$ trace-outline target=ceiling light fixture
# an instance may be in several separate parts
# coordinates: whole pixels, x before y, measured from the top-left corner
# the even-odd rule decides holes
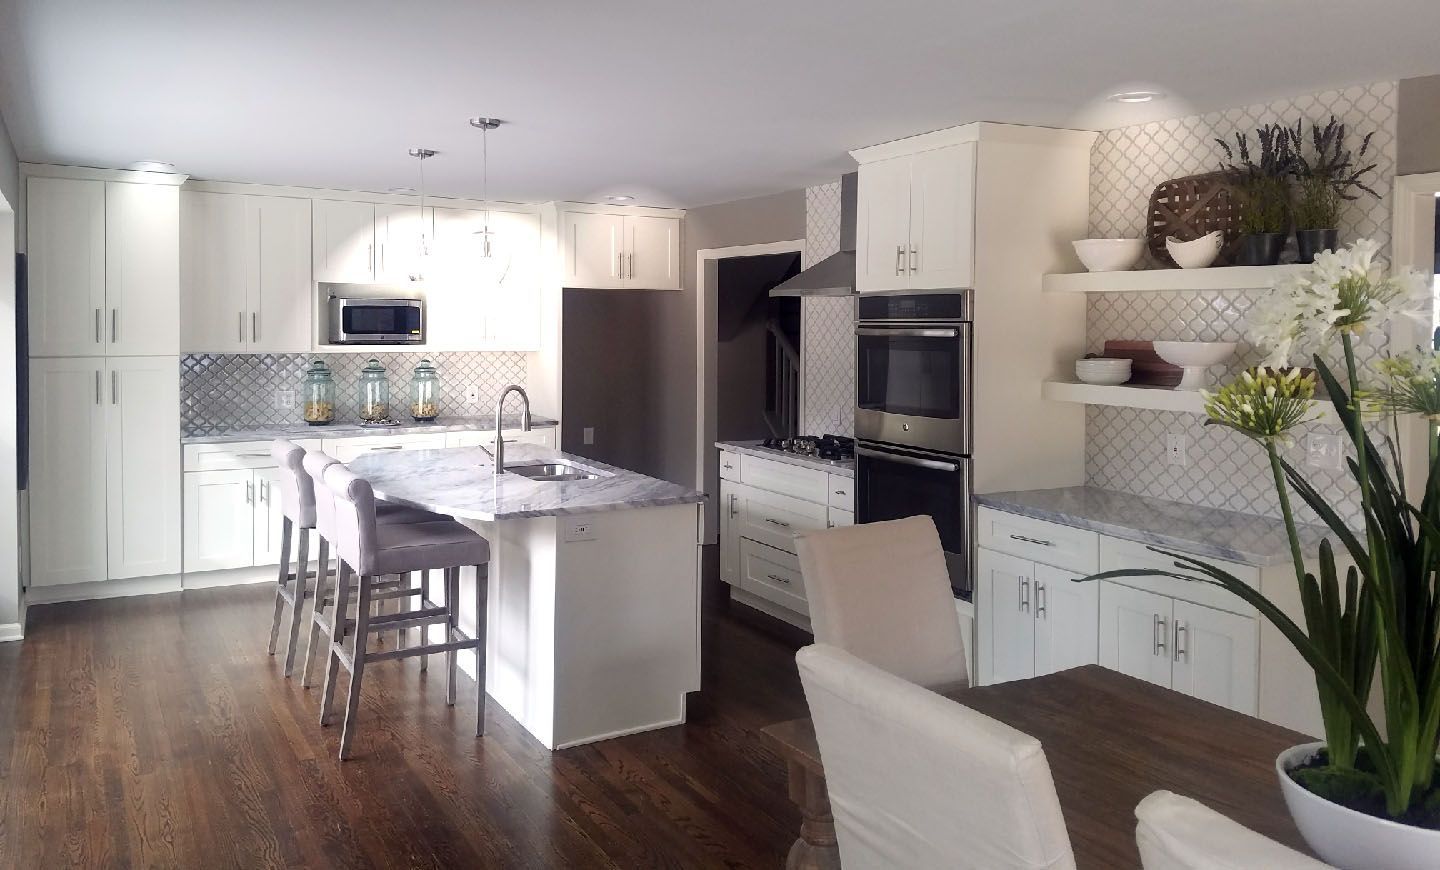
[[[634,201],[635,197],[631,195],[611,195],[606,197],[609,202],[620,204],[621,203],[628,203]]]
[[[498,128],[503,122],[495,118],[481,116],[469,119],[469,124],[481,131],[482,147],[482,185],[481,198],[487,207],[484,213],[482,228],[473,234],[479,245],[478,269],[483,286],[498,286],[504,279],[508,271],[508,256],[502,243],[500,256],[496,256],[492,242],[493,234],[489,225],[490,212],[488,194],[488,133]]]
[[[1134,104],[1147,103],[1164,98],[1165,94],[1157,91],[1138,90],[1116,93],[1107,97],[1108,101],[1127,104]]]
[[[175,173],[175,166],[173,163],[153,160],[141,160],[130,164],[129,169],[137,171],[167,173]]]
[[[425,272],[430,253],[430,241],[424,229],[425,199],[424,161],[435,156],[437,152],[431,149],[421,148],[411,148],[408,152],[410,156],[417,159],[419,166],[419,225],[418,248],[414,267],[410,272],[409,277],[412,282],[422,282],[425,277]]]

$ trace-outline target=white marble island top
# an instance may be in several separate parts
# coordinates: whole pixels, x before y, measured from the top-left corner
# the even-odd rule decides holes
[[[314,425],[298,422],[277,426],[261,426],[231,429],[216,433],[182,432],[181,444],[205,444],[268,440],[279,438],[293,439],[339,438],[406,435],[471,431],[494,432],[494,414],[475,416],[443,416],[432,422],[403,422],[397,426],[367,426],[352,422],[339,422],[322,425]],[[535,414],[532,418],[532,428],[552,428],[558,426],[558,421]],[[502,429],[519,429],[522,423],[518,414],[507,414],[502,417]]]
[[[613,511],[704,502],[706,495],[687,487],[537,445],[517,444],[506,447],[505,464],[562,462],[599,476],[595,479],[564,481],[537,481],[509,472],[497,476],[489,451],[479,448],[457,448],[368,453],[347,464],[352,470],[369,481],[379,499],[470,520],[490,521]]]

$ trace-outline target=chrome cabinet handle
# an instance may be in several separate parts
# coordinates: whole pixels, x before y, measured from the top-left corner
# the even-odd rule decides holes
[[[368,268],[373,272],[375,268],[374,244],[372,243],[367,244],[367,256]]]
[[[786,585],[790,585],[792,581],[787,578],[772,574],[767,574],[768,579]]]
[[[617,251],[617,262],[616,267],[617,273],[617,277],[623,280],[625,276],[624,273],[624,255],[623,251]]]
[[[102,310],[99,308],[95,308],[94,313],[95,343],[99,344],[103,343],[102,324]]]
[[[243,344],[244,340],[244,312],[242,311],[237,312],[237,341]]]
[[[1168,621],[1158,614],[1154,614],[1154,654],[1158,656],[1164,654],[1166,650],[1167,638],[1166,625]]]
[[[727,470],[733,470],[734,466],[730,463],[726,463],[721,466]]]
[[[251,342],[258,342],[258,313],[252,312],[251,315]]]
[[[734,493],[729,496],[729,517],[734,518],[737,514],[737,497]]]
[[[896,250],[896,259],[895,272],[896,276],[901,276],[905,274],[904,269],[904,250],[903,246],[897,245]]]
[[[765,522],[776,526],[788,529],[791,528],[791,524],[771,518],[765,518]]]
[[[377,451],[386,450],[399,450],[404,449],[402,445],[387,445],[385,446],[376,446],[371,449]]]
[[[254,486],[253,481],[246,481],[246,504],[254,504]]]
[[[100,405],[102,400],[101,395],[102,388],[101,383],[101,372],[98,368],[95,372],[95,404]]]
[[[1021,577],[1018,587],[1018,609],[1022,612],[1028,612],[1030,608],[1030,583],[1029,579],[1025,577]]]
[[[1044,618],[1047,611],[1045,594],[1046,590],[1046,585],[1037,580],[1035,583],[1035,589],[1036,605],[1035,614],[1036,618]]]
[[[118,394],[119,390],[118,385],[118,371],[112,369],[111,374],[111,391],[112,405],[118,404]]]
[[[261,503],[265,503],[268,504],[270,495],[270,483],[266,480],[262,480],[259,485],[259,496]]]
[[[634,257],[633,250],[628,256],[628,262],[629,278],[633,280],[635,278]]]
[[[1187,627],[1181,620],[1174,620],[1174,634],[1175,632],[1173,655],[1174,661],[1179,662],[1183,659],[1188,662],[1188,650],[1186,642],[1187,638]]]
[[[111,335],[111,342],[114,343],[118,341],[118,308],[111,308],[111,327],[110,331]]]
[[[1056,546],[1053,542],[1047,540],[1039,539],[1021,535],[1011,534],[1008,536],[1013,540],[1049,547]]]
[[[912,247],[909,252],[909,271],[912,275],[918,271],[918,250]]]
[[[847,495],[848,493],[844,490],[835,490],[833,494],[840,495]]]

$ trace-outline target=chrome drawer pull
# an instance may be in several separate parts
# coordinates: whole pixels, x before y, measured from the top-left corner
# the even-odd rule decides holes
[[[1033,538],[1021,535],[1011,534],[1008,536],[1013,540],[1044,546],[1051,547],[1056,546],[1053,542],[1046,540]]]
[[[1164,654],[1166,650],[1166,628],[1167,620],[1163,618],[1158,614],[1154,614],[1154,654],[1158,656]]]
[[[1187,637],[1187,630],[1186,625],[1177,619],[1174,624],[1175,639],[1174,642],[1174,661],[1179,662],[1184,658],[1188,662],[1188,649],[1185,642]]]
[[[788,523],[770,518],[765,518],[765,522],[780,527],[789,529],[792,526]]]
[[[790,579],[772,574],[768,574],[767,577],[771,580],[779,583],[788,585],[792,582]]]

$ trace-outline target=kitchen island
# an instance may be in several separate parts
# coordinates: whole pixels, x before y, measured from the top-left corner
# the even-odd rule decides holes
[[[506,450],[505,472],[497,475],[491,454],[481,447],[370,453],[348,463],[354,472],[370,481],[378,499],[451,515],[490,540],[486,686],[489,695],[548,748],[555,749],[683,723],[686,693],[700,689],[699,558],[700,505],[706,496],[689,488],[538,446],[517,444]],[[461,628],[474,631],[474,569],[464,569],[461,580]],[[461,655],[461,667],[474,676],[472,658]]]

